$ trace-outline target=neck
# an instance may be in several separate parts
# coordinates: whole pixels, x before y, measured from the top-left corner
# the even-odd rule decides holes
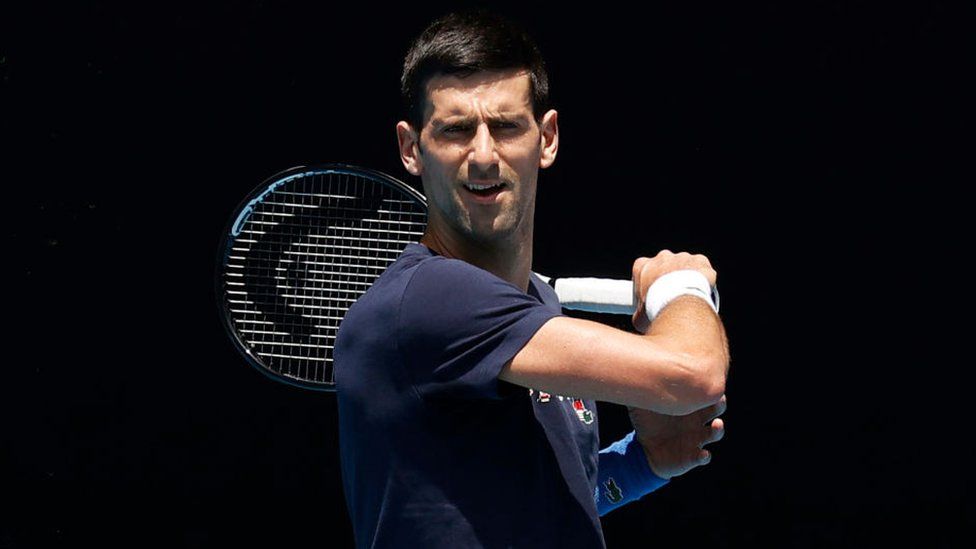
[[[510,238],[489,242],[480,242],[465,238],[448,229],[446,230],[432,217],[420,242],[432,250],[443,256],[462,260],[488,271],[520,288],[524,292],[528,292],[532,260],[532,218],[525,221],[526,230],[517,230]]]

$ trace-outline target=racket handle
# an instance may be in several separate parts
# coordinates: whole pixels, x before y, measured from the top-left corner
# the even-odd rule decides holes
[[[562,306],[568,309],[611,314],[632,315],[635,309],[632,281],[598,278],[552,278],[536,273],[538,277],[554,288]]]

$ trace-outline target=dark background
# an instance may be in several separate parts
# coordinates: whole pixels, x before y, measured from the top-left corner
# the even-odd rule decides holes
[[[967,220],[949,188],[966,180],[952,164],[970,153],[958,100],[972,65],[962,15],[943,3],[880,5],[857,2],[680,3],[681,8],[615,3],[525,6],[512,2],[496,8],[528,26],[547,59],[562,133],[558,161],[540,177],[534,269],[550,274],[628,277],[633,258],[667,248],[708,254],[719,273],[723,315],[733,351],[726,439],[714,446],[712,463],[603,518],[608,547],[681,546],[875,546],[896,542],[934,547],[957,545],[972,524],[972,443],[965,356],[949,349],[964,333],[949,314],[966,291],[963,248],[949,242]],[[293,165],[337,161],[370,166],[420,185],[403,170],[395,149],[399,72],[409,41],[448,4],[339,7],[322,2],[71,2],[4,8],[0,16],[0,92],[6,288],[10,294],[0,410],[0,548],[55,546],[210,546],[353,547],[340,481],[335,398],[271,383],[239,358],[219,324],[212,284],[219,234],[238,201],[267,176]],[[621,407],[600,404],[601,439],[608,444],[631,429]]]

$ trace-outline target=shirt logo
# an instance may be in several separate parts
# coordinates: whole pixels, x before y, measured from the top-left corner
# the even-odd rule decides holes
[[[611,476],[604,484],[606,498],[611,503],[619,503],[623,498],[621,489]]]
[[[594,416],[591,410],[587,408],[583,400],[578,398],[566,397],[560,395],[556,395],[559,401],[572,400],[572,406],[579,420],[586,425],[594,423]],[[534,394],[536,402],[547,403],[551,401],[553,395],[543,391],[539,391],[529,388],[529,394],[531,398]]]
[[[551,398],[551,394],[547,393],[543,391],[539,391],[535,401],[539,402],[543,402],[541,403],[549,402]],[[529,394],[531,397],[534,393],[534,389],[529,388]],[[562,400],[562,397],[559,398]]]
[[[587,425],[592,424],[594,420],[592,412],[586,408],[585,404],[582,399],[573,399],[573,407],[580,421]]]

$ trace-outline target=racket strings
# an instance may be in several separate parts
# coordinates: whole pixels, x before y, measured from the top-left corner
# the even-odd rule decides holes
[[[419,241],[426,224],[426,209],[422,203],[397,186],[367,175],[332,170],[302,174],[277,187],[256,204],[231,247],[225,263],[225,298],[232,325],[253,357],[270,372],[299,381],[327,386],[334,384],[333,347],[341,320],[350,307],[411,242]]]

